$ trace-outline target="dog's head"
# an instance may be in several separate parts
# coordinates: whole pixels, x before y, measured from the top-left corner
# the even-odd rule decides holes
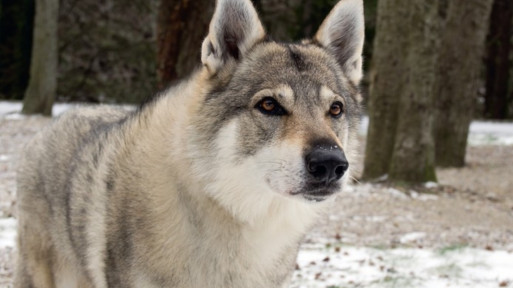
[[[197,152],[196,168],[209,176],[211,194],[223,203],[251,199],[256,200],[247,205],[255,205],[268,195],[279,195],[305,202],[319,202],[339,191],[348,175],[359,117],[359,82],[362,76],[362,53],[364,33],[363,0],[341,0],[326,18],[313,39],[294,44],[274,42],[268,39],[256,12],[249,0],[218,0],[208,35],[203,43],[201,58],[211,87],[199,109],[195,124],[195,141],[202,143],[197,149],[207,152]]]

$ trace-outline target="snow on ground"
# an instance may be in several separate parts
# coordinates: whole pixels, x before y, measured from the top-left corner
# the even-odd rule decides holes
[[[462,246],[450,246],[440,249],[410,248],[400,248],[388,249],[377,247],[363,247],[349,246],[341,243],[339,239],[317,239],[316,243],[304,243],[301,248],[298,257],[296,270],[290,288],[324,288],[363,287],[373,288],[400,287],[430,288],[455,287],[484,288],[507,287],[513,283],[513,253],[504,251],[492,251],[470,248]],[[15,249],[16,220],[12,218],[0,219],[0,249]],[[404,236],[406,242],[421,235],[415,232]]]
[[[461,246],[450,246],[439,250],[415,248],[406,248],[384,249],[379,248],[346,246],[339,244],[317,244],[304,244],[299,253],[296,270],[294,274],[292,288],[313,288],[328,287],[332,288],[353,287],[412,287],[419,288],[464,287],[485,288],[506,287],[513,283],[513,254],[503,251],[491,251],[469,248]]]
[[[501,145],[513,145],[513,123],[495,122],[474,121],[470,126],[469,144],[474,145],[488,145],[492,144]]]
[[[22,104],[19,102],[4,101],[0,101],[0,116],[4,116],[11,113],[16,113],[20,111],[21,111]]]
[[[22,103],[17,101],[0,101],[0,117],[4,117],[10,120],[22,119],[27,116],[20,114],[22,108]],[[58,116],[64,112],[72,108],[86,106],[94,106],[97,104],[79,103],[58,103],[53,106],[52,112],[53,116]],[[120,106],[128,110],[134,109],[135,105],[117,105],[118,107]]]
[[[0,249],[11,247],[13,248],[15,246],[16,234],[17,220],[13,218],[0,218]]]
[[[312,234],[301,246],[291,288],[309,288],[404,287],[425,288],[460,287],[480,288],[497,287],[513,287],[513,250],[505,251],[483,246],[467,246],[463,244],[450,244],[440,247],[423,246],[418,244],[430,236],[428,231],[416,226],[407,233],[399,233],[397,246],[378,246],[366,245],[348,240],[347,235],[327,238],[326,234]],[[380,188],[368,183],[351,187],[345,192],[353,194],[354,199],[362,198],[360,202],[367,203],[379,195],[377,202],[373,202],[377,210],[384,208],[376,203],[383,203],[384,195],[392,195],[391,203],[405,202],[406,206],[415,209],[414,202],[419,201],[432,203],[431,205],[444,208],[439,200],[444,200],[446,196],[418,193],[411,190],[409,196],[393,188]],[[475,121],[470,126],[469,143],[474,146],[487,145],[513,145],[513,123],[499,123]],[[11,213],[0,214],[0,287],[9,287],[12,270],[12,255],[15,248],[16,222]],[[0,117],[17,123],[22,119],[31,119],[20,114],[21,102],[0,102]],[[0,167],[0,179],[13,173],[12,162],[16,155],[13,149],[10,154],[0,155],[0,162],[5,168]],[[366,224],[374,221],[372,227],[382,227],[391,216],[379,216],[382,211],[377,214],[370,214],[363,220]],[[56,104],[53,111],[56,116],[77,105],[69,104]],[[360,133],[365,134],[369,119],[364,117]],[[402,216],[411,216],[412,211],[399,210]],[[352,222],[358,223],[359,214],[351,215]],[[425,188],[436,187],[437,183],[428,183]],[[434,234],[444,244],[442,234]],[[472,169],[479,168],[479,161],[473,164]],[[472,204],[465,204],[466,209],[473,209]],[[490,167],[484,166],[485,173],[489,173]],[[1,192],[15,193],[13,189]],[[485,210],[476,208],[476,214]],[[19,142],[25,138],[12,138]],[[348,227],[344,226],[342,232],[346,233]],[[361,234],[356,233],[354,237],[361,238]],[[134,106],[124,106],[132,110]],[[484,212],[483,218],[490,216]],[[404,225],[399,221],[396,225]],[[0,203],[1,213],[3,203]],[[383,237],[384,233],[376,236]],[[333,219],[333,223],[339,222]]]
[[[469,135],[468,142],[471,146],[486,145],[513,145],[513,122],[503,122],[481,121],[473,121],[470,126],[470,131]],[[362,120],[360,130],[361,135],[366,135],[369,119],[365,116]]]

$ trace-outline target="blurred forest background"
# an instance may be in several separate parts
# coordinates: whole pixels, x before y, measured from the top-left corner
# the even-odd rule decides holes
[[[436,181],[435,166],[460,167],[464,165],[469,125],[472,119],[480,118],[505,120],[513,118],[513,45],[513,0],[364,0],[366,25],[366,44],[364,54],[365,77],[362,87],[370,123],[367,137],[366,160],[363,178],[372,180],[386,174],[392,179],[409,182]],[[186,76],[200,64],[200,50],[215,4],[212,0],[0,0],[0,99],[24,101],[23,112],[27,114],[39,113],[50,115],[53,102],[140,103],[177,80]],[[311,36],[338,0],[253,0],[271,37],[283,41],[295,41]]]
[[[137,103],[159,90],[158,72],[168,68],[165,80],[182,77],[199,64],[199,50],[197,44],[206,34],[206,30],[214,5],[214,1],[196,0],[107,0],[103,1],[89,0],[59,0],[57,16],[58,38],[57,101],[80,101],[104,103],[115,103],[124,102]],[[477,102],[476,117],[503,119],[512,117],[513,74],[511,62],[511,41],[513,28],[511,0],[483,0],[470,2],[494,2],[492,14],[486,17],[487,27],[486,53],[480,59],[479,84],[471,97]],[[0,99],[22,99],[28,86],[34,25],[35,0],[0,0]],[[296,40],[311,36],[337,0],[253,0],[268,30],[274,38],[285,41]],[[371,65],[379,2],[395,4],[393,0],[365,0],[366,28],[365,68],[368,72]],[[440,2],[435,21],[441,23],[447,19],[450,0],[424,1],[425,2]],[[501,109],[484,108],[487,102],[498,102]],[[158,23],[165,23],[170,31],[160,31]],[[471,47],[457,46],[460,52]],[[160,33],[171,39],[162,41]],[[462,19],[456,19],[458,23],[464,24]],[[171,43],[164,48],[162,42]],[[166,59],[168,63],[162,63],[160,59]],[[52,0],[39,0],[43,3]],[[476,26],[484,24],[475,22]]]
[[[58,12],[58,62],[57,101],[80,101],[104,103],[138,103],[159,90],[157,72],[165,67],[171,70],[166,79],[186,76],[195,67],[200,64],[200,44],[205,36],[215,2],[211,0],[164,0],[160,1],[154,0],[60,0]],[[22,99],[28,86],[35,10],[35,0],[0,0],[0,99]],[[256,0],[254,2],[269,32],[277,39],[285,41],[298,40],[312,35],[337,0],[304,1],[294,0]],[[371,44],[374,32],[377,0],[366,0],[368,40]],[[158,37],[158,21],[170,27],[162,34],[168,37],[168,48],[159,48],[162,39]],[[176,59],[172,62],[162,63],[158,61],[164,57]],[[372,45],[366,45],[367,59],[370,59]]]

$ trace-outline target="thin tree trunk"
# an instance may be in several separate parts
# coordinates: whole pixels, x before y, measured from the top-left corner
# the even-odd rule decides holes
[[[436,165],[444,167],[460,167],[464,165],[469,126],[474,114],[478,92],[488,24],[493,0],[451,0],[449,6],[447,14],[447,21],[442,33],[439,57],[439,67],[437,83],[437,93],[436,97],[437,115],[435,125]],[[506,90],[507,88],[507,78],[506,76]]]
[[[409,14],[407,4],[409,0],[380,0],[378,4],[377,27],[380,27],[375,36],[370,76],[371,80],[369,104],[369,124],[365,157],[364,179],[373,179],[388,173],[394,145],[397,121],[397,115],[398,97],[403,89],[406,65],[404,56],[407,52],[406,38],[409,28],[405,22]]]
[[[490,27],[487,42],[487,57],[485,108],[484,113],[486,117],[494,119],[505,119],[508,115],[508,82],[510,79],[510,66],[511,68],[510,54],[512,46],[511,39],[512,34],[513,4],[513,0],[495,0],[493,4],[490,20]]]
[[[398,117],[396,137],[390,165],[389,177],[391,181],[400,182],[417,183],[429,181],[436,181],[435,167],[434,163],[435,157],[433,131],[434,110],[433,99],[436,70],[439,29],[439,1],[411,0],[406,0],[402,4],[407,7],[410,13],[407,18],[408,33],[402,36],[408,40],[407,51],[403,56],[407,62],[402,72],[406,77],[403,88],[399,95]]]
[[[173,81],[189,74],[196,66],[200,64],[200,54],[202,41],[207,34],[209,21],[214,9],[215,1],[207,0],[161,0],[159,11],[157,29],[158,53],[158,78],[160,88],[163,88]]]
[[[56,94],[58,53],[57,40],[58,12],[59,0],[37,0],[36,3],[33,39],[29,85],[25,94],[22,113],[27,114],[34,114],[41,113],[45,115],[50,116],[52,112],[52,107]]]

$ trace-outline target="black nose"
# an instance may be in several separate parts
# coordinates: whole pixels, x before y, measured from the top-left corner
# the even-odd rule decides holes
[[[336,146],[317,146],[306,156],[305,161],[307,170],[317,181],[326,183],[328,185],[341,178],[347,170],[349,165],[347,160],[342,150],[341,150]]]

